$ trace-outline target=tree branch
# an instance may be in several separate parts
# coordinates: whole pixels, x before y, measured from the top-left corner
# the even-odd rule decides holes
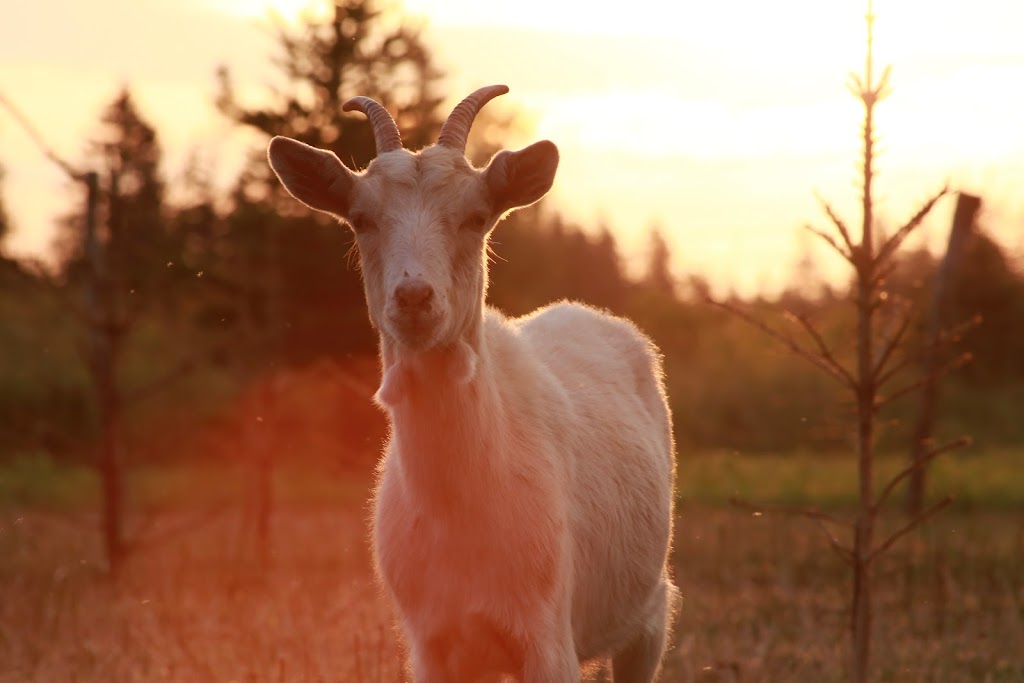
[[[876,263],[883,263],[890,258],[896,250],[909,235],[912,231],[916,229],[931,210],[936,202],[948,193],[949,189],[948,184],[922,206],[920,210],[905,224],[890,237],[881,247],[876,258]]]
[[[22,262],[26,268],[35,277],[46,285],[45,292],[73,318],[85,325],[93,327],[103,326],[103,321],[99,319],[74,300],[73,296],[65,290],[69,289],[64,285],[51,273],[46,268],[39,259],[24,259]]]
[[[0,104],[6,108],[14,119],[18,122],[47,159],[51,161],[67,174],[72,180],[81,181],[85,174],[72,166],[53,151],[46,143],[42,136],[32,123],[4,94],[0,91]]]
[[[188,517],[178,523],[165,528],[145,538],[135,538],[127,544],[127,550],[131,553],[143,552],[181,535],[190,533],[200,528],[224,512],[230,505],[226,502],[221,502]],[[153,524],[149,522],[143,526],[148,529]]]
[[[710,297],[705,297],[706,302],[724,309],[777,340],[798,355],[804,358],[817,367],[842,383],[855,388],[855,385],[849,385],[846,371],[832,360],[826,358],[807,350],[790,337],[768,326],[741,309],[729,303],[718,301]]]
[[[854,252],[849,252],[842,247],[832,236],[808,224],[804,224],[804,228],[824,240],[838,253],[845,259],[852,264],[854,264],[853,257]]]
[[[980,325],[982,321],[982,315],[976,314],[970,318],[949,329],[940,331],[938,337],[934,343],[936,347],[953,342],[959,341],[965,333]]]
[[[176,366],[149,383],[132,391],[126,393],[125,398],[126,403],[133,403],[142,401],[156,394],[195,370],[198,364],[197,357],[191,357],[182,361]]]
[[[857,383],[852,374],[843,366],[837,360],[819,332],[805,315],[800,314],[787,310],[787,314],[798,322],[817,345],[820,357],[840,374],[846,382],[851,388],[855,387]]]
[[[875,379],[875,386],[879,389],[890,381],[902,370],[914,364],[915,358],[905,355],[899,361],[877,375]]]
[[[749,511],[757,515],[768,513],[802,517],[815,521],[824,533],[832,550],[836,552],[843,561],[852,565],[854,561],[854,555],[852,549],[845,546],[840,542],[828,527],[826,523],[830,523],[841,526],[853,527],[852,525],[814,508],[803,508],[787,506],[758,506],[734,498],[730,500],[730,504],[741,509]]]
[[[953,500],[951,496],[947,496],[929,508],[913,519],[894,533],[868,555],[865,562],[869,564],[886,551],[898,540],[922,524],[928,519],[949,505]]]
[[[956,357],[949,362],[934,371],[903,387],[897,390],[877,401],[876,406],[879,407],[889,404],[899,398],[915,391],[929,382],[934,381],[946,373],[960,368],[972,359],[972,354],[968,351]],[[885,380],[889,379],[892,374],[886,373]]]
[[[873,511],[878,511],[897,486],[913,472],[924,467],[939,455],[969,445],[973,440],[965,435],[939,446],[931,449],[902,470],[891,479],[879,495],[873,506]]]
[[[935,349],[960,340],[963,334],[979,324],[982,320],[980,315],[976,315],[969,319],[948,330],[941,332],[937,338],[923,345],[922,349],[926,351]],[[910,357],[904,357],[901,361],[887,369],[882,368],[883,363],[879,363],[876,367],[876,386],[881,387],[889,381],[900,371],[913,364],[914,359]],[[943,368],[939,372],[945,372],[960,366],[971,358],[959,357],[952,362],[953,367]]]
[[[843,561],[852,566],[856,560],[852,549],[841,544],[822,519],[815,519],[820,528],[825,535],[830,547]]]
[[[816,191],[815,195],[821,205],[841,235],[851,257],[857,253],[857,249],[853,242],[849,231],[844,222],[834,211],[830,204],[819,194]]]
[[[876,381],[876,387],[880,375],[891,358],[893,353],[902,341],[908,329],[913,318],[913,307],[907,306],[904,311],[896,330],[881,351],[872,373]]]

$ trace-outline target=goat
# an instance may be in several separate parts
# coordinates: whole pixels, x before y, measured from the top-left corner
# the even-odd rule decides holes
[[[471,166],[464,153],[470,126],[482,106],[509,88],[489,85],[464,98],[445,121],[436,144],[415,153],[404,150],[396,122],[380,104],[366,97],[351,98],[342,109],[362,111],[372,123],[378,154],[363,172],[349,171],[333,153],[277,136],[268,145],[269,163],[289,193],[309,207],[335,215],[354,229],[370,318],[379,335],[383,380],[374,398],[390,418],[390,436],[377,472],[372,531],[377,574],[398,613],[415,682],[495,680],[510,676],[527,683],[579,682],[582,664],[610,656],[616,683],[649,683],[657,676],[678,593],[670,578],[666,559],[671,541],[675,468],[673,439],[658,350],[632,323],[580,304],[558,303],[516,320],[484,305],[488,279],[486,249],[490,233],[506,212],[537,202],[552,186],[560,154],[546,139],[518,151],[501,151],[481,170]]]

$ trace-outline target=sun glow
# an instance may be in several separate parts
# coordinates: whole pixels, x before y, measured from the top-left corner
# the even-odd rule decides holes
[[[195,0],[204,3],[213,9],[250,19],[263,20],[270,18],[279,18],[285,22],[291,24],[297,23],[304,17],[309,17],[315,19],[321,19],[329,15],[329,4],[321,1],[315,2],[308,0],[262,0],[255,2],[248,0]]]
[[[513,113],[521,131],[510,133],[510,147],[544,136],[558,143],[563,159],[553,194],[557,209],[587,225],[609,224],[633,260],[640,260],[648,226],[660,223],[676,253],[680,272],[697,271],[730,282],[745,292],[787,279],[800,226],[819,217],[815,189],[856,217],[856,164],[859,157],[860,106],[847,92],[847,76],[863,70],[866,0],[849,2],[730,0],[697,4],[639,0],[607,8],[553,0],[495,3],[476,0],[375,0],[390,26],[399,20],[417,26],[446,75],[443,82],[450,104],[481,85],[505,81],[512,91],[492,107]],[[0,25],[0,81],[62,153],[73,155],[92,130],[103,102],[128,83],[159,130],[169,164],[179,164],[196,145],[227,169],[243,158],[212,102],[212,75],[219,64],[228,64],[246,101],[260,101],[276,74],[268,62],[275,49],[271,20],[293,26],[329,14],[330,0],[137,0],[128,12],[122,0],[57,0],[68,29],[48,42],[35,38],[54,32],[51,5],[25,4],[17,24]],[[1017,191],[1024,179],[1024,50],[1020,43],[1024,4],[994,0],[874,0],[877,68],[892,64],[892,96],[878,108],[880,210],[897,221],[925,194],[948,179],[958,188],[984,195],[993,215],[1020,216]],[[0,128],[5,197],[17,228],[10,243],[16,253],[40,252],[47,247],[57,209],[53,197],[65,191],[59,178],[15,127]],[[1021,239],[1003,227],[1011,248]],[[189,50],[182,50],[178,36],[188,34]]]

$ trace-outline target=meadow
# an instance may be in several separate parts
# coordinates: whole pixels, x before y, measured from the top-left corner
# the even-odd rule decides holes
[[[238,465],[149,467],[131,471],[132,530],[140,531],[141,545],[116,581],[105,575],[96,518],[97,484],[89,469],[52,465],[42,459],[21,459],[0,469],[0,682],[262,681],[402,681],[401,656],[387,607],[373,582],[366,538],[367,499],[371,483],[366,473],[336,471],[329,476],[297,467],[276,472],[274,513],[267,558],[257,546],[247,472]],[[849,574],[814,522],[798,515],[775,514],[779,506],[815,506],[841,518],[849,510],[856,482],[851,461],[842,456],[718,454],[686,454],[680,464],[679,513],[672,565],[684,598],[662,680],[675,682],[759,681],[826,682],[846,679]],[[940,460],[933,472],[932,490],[955,495],[958,501],[927,526],[904,539],[877,565],[875,681],[937,682],[1024,681],[1024,571],[1024,483],[1019,452],[964,453]],[[902,519],[895,509],[881,520],[885,528],[895,529]],[[769,512],[757,513],[736,500],[770,506]],[[881,469],[895,472],[899,459],[886,457]],[[588,680],[609,680],[603,670],[595,669]]]

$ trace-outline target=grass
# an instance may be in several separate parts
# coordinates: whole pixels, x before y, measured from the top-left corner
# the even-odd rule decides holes
[[[365,533],[367,478],[287,470],[279,473],[270,560],[260,563],[244,470],[209,467],[142,469],[129,478],[135,512],[128,526],[138,528],[153,510],[147,537],[156,538],[190,519],[194,512],[217,508],[204,524],[139,553],[116,582],[104,574],[94,510],[95,492],[90,473],[30,459],[0,469],[0,681],[204,681],[387,682],[403,680],[389,613],[372,580]],[[673,564],[684,602],[662,680],[699,683],[766,681],[821,683],[846,680],[849,573],[810,520],[748,513],[726,503],[733,496],[756,502],[818,505],[842,516],[853,494],[852,470],[839,458],[708,455],[684,457],[680,471],[682,488]],[[1024,488],[1017,453],[995,452],[949,458],[934,472],[934,490],[950,483],[962,502],[896,546],[877,566],[875,681],[939,682],[1024,681],[1024,574],[1018,567],[1024,555]],[[881,521],[891,531],[902,521],[893,513]]]
[[[681,500],[714,505],[727,504],[736,499],[760,503],[786,505],[810,505],[826,508],[847,508],[856,505],[856,462],[850,454],[747,454],[720,452],[683,455],[680,467],[679,495]],[[957,506],[961,508],[1024,510],[1024,450],[998,449],[981,451],[967,449],[957,453],[940,456],[929,469],[929,490],[936,495],[952,495]],[[907,465],[906,454],[889,454],[881,455],[876,462],[876,491]]]

